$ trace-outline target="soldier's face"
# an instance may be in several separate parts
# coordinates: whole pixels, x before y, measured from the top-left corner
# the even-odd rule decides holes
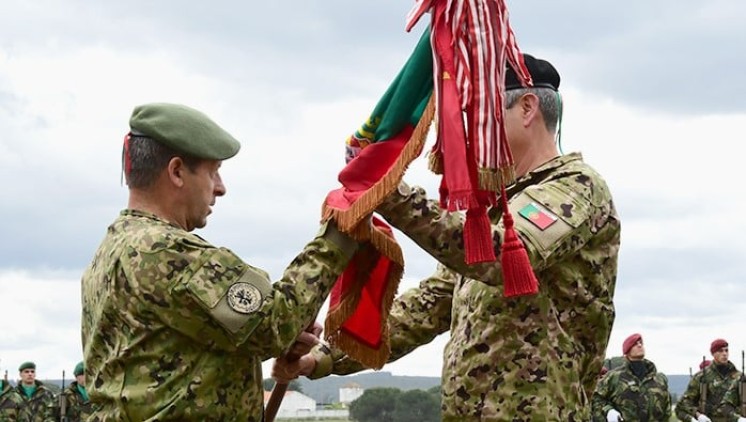
[[[729,358],[729,351],[728,347],[723,347],[713,353],[713,358],[716,363],[720,364],[724,364],[728,362]]]
[[[187,191],[187,198],[185,222],[187,231],[205,227],[208,215],[212,212],[211,208],[215,203],[217,197],[222,196],[226,193],[226,189],[222,181],[219,171],[221,165],[221,161],[211,160],[206,160],[201,162],[194,172],[187,171],[188,175],[185,175],[185,184]]]
[[[35,378],[35,369],[25,369],[22,371],[20,371],[20,375],[22,383],[28,385],[34,384]]]
[[[629,354],[628,355],[631,361],[632,360],[639,360],[644,358],[645,354],[645,350],[644,345],[642,340],[638,340],[635,344],[630,350]]]
[[[76,380],[79,385],[83,387],[85,387],[85,375],[83,374],[76,376]]]

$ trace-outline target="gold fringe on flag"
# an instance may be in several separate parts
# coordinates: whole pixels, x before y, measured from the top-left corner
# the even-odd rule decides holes
[[[510,165],[499,169],[489,168],[482,168],[478,169],[479,187],[482,190],[486,190],[495,192],[499,192],[502,185],[508,186],[515,182],[515,173],[514,166]]]
[[[343,210],[330,208],[325,206],[322,213],[322,220],[325,221],[330,218],[334,219],[338,227],[342,232],[352,235],[361,221],[369,216],[382,201],[387,196],[395,190],[400,182],[404,173],[413,160],[419,156],[422,152],[429,129],[435,115],[434,95],[431,95],[427,105],[419,121],[406,145],[388,173],[378,181],[361,196],[355,202],[349,209]]]
[[[409,164],[422,153],[428,132],[435,114],[434,95],[431,95],[427,105],[409,140],[388,173],[378,181],[346,210],[334,209],[324,206],[322,212],[323,220],[333,219],[340,230],[358,241],[370,241],[370,245],[391,261],[391,265],[383,294],[380,325],[382,344],[376,348],[369,347],[341,330],[342,325],[356,310],[365,281],[375,262],[356,262],[358,270],[356,279],[346,295],[333,309],[329,309],[325,323],[325,331],[329,342],[352,358],[369,367],[379,369],[386,363],[390,354],[389,334],[387,319],[403,273],[404,263],[403,254],[399,245],[394,239],[373,226],[369,218],[379,204],[397,188]],[[357,254],[356,258],[364,256],[372,256],[372,254]]]
[[[370,368],[381,369],[387,361],[390,355],[389,330],[387,320],[399,283],[403,274],[403,256],[399,245],[390,237],[378,230],[372,230],[370,239],[373,247],[391,259],[391,265],[383,294],[380,325],[381,329],[381,344],[377,347],[371,347],[361,342],[341,329],[342,324],[353,314],[357,307],[365,280],[364,276],[370,273],[366,268],[372,268],[373,262],[358,262],[358,276],[349,291],[353,293],[347,296],[336,306],[328,311],[325,323],[326,340],[333,346],[343,351],[351,358]]]

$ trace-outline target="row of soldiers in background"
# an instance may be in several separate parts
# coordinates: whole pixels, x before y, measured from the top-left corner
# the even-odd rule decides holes
[[[652,421],[668,421],[672,412],[671,398],[666,376],[658,372],[654,363],[646,359],[643,340],[641,334],[633,334],[624,340],[622,348],[623,357],[617,365],[611,361],[604,368],[592,398],[593,422]],[[675,412],[678,419],[683,422],[746,422],[746,378],[729,359],[729,345],[725,339],[716,339],[710,344],[711,364],[704,360],[699,372],[692,377],[686,391],[676,406]],[[35,363],[26,361],[19,368],[20,381],[16,387],[11,387],[7,379],[0,380],[0,422],[11,421],[36,422],[67,421],[71,422],[85,420],[90,412],[90,405],[85,386],[84,367],[81,361],[74,369],[75,380],[58,397],[41,382],[35,379]]]
[[[672,411],[671,401],[667,379],[662,373],[658,373],[654,364],[645,358],[644,346],[641,334],[633,334],[624,341],[622,349],[623,355],[619,362],[609,361],[604,367],[592,399],[593,422],[647,421],[669,421]],[[713,357],[712,361],[703,361],[699,372],[692,377],[686,391],[675,407],[676,417],[683,422],[746,422],[746,378],[729,359],[728,343],[723,339],[715,339],[710,346],[710,351]]]
[[[51,422],[55,421],[72,422],[84,421],[90,413],[90,401],[85,386],[84,366],[83,362],[78,363],[74,369],[75,380],[67,386],[64,385],[64,371],[63,375],[63,390],[57,395],[46,385],[40,381],[36,380],[36,365],[32,362],[25,362],[19,366],[19,381],[15,387],[11,386],[7,378],[7,370],[4,378],[0,382],[0,422]]]

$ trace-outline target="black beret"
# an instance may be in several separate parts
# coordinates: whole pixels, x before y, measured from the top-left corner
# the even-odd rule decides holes
[[[533,80],[533,87],[540,87],[552,89],[556,91],[560,85],[560,78],[559,74],[552,64],[545,60],[538,59],[528,54],[523,54],[524,62]],[[506,91],[509,90],[524,88],[512,67],[508,64],[506,69],[505,84]]]
[[[235,155],[240,150],[240,143],[232,136],[203,113],[183,105],[163,103],[152,103],[136,106],[129,121],[132,135],[146,136],[175,150],[198,158],[218,160],[224,160]]]

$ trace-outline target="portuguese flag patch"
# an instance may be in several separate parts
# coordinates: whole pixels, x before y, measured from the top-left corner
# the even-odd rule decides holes
[[[533,202],[531,202],[522,208],[519,212],[520,215],[528,220],[541,230],[544,230],[550,226],[556,221],[558,217]]]

